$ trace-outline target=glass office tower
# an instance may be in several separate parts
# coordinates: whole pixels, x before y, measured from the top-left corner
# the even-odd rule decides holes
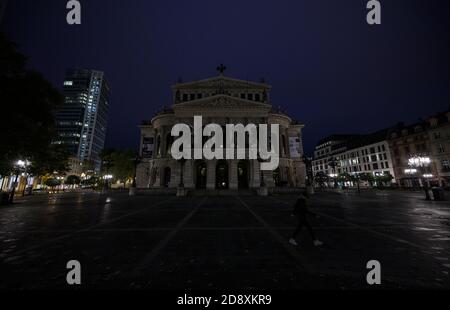
[[[109,107],[109,97],[110,89],[103,72],[92,70],[78,68],[67,70],[63,91],[65,98],[64,104],[59,109],[56,114],[58,139],[53,143],[66,145],[72,156],[77,159],[80,163],[90,162],[96,171],[99,171],[101,164],[99,154],[104,147],[107,125],[107,118]]]

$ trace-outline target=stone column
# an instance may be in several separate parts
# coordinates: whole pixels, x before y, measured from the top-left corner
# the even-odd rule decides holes
[[[229,172],[228,170],[229,182],[229,188],[233,190],[237,190],[238,188],[238,160],[231,160],[229,161],[228,162],[228,166]]]
[[[185,164],[184,175],[184,184],[186,188],[195,188],[194,173],[195,166],[193,160],[187,160]]]
[[[299,160],[300,161],[295,161],[294,164],[296,172],[296,174],[295,178],[297,179],[296,182],[296,187],[298,187],[302,188],[306,186],[306,166],[303,162]]]
[[[211,160],[207,161],[207,186],[206,186],[208,190],[214,190],[216,187],[216,160]]]
[[[162,126],[160,131],[161,139],[161,156],[162,158],[166,157],[166,134],[167,134],[165,126]]]
[[[171,169],[171,178],[169,186],[169,188],[176,188],[179,186],[181,179],[181,163],[177,161],[173,160],[173,164],[169,165]]]
[[[160,146],[161,142],[158,143],[158,135],[159,137],[161,133],[159,128],[157,129],[155,129],[155,134],[154,139],[155,144],[154,145],[155,149],[154,150],[153,159],[155,159],[159,158],[158,153],[158,149]]]
[[[287,127],[284,132],[285,133],[286,141],[286,158],[290,159],[291,158],[290,149],[290,143],[289,139],[290,139],[289,135],[289,131]]]
[[[268,188],[275,187],[275,184],[273,176],[273,171],[263,171],[264,179],[265,183]]]
[[[250,179],[250,185],[249,183],[250,188],[260,188],[261,184],[261,172],[260,167],[261,163],[256,160],[252,160],[250,165],[251,165],[249,173],[251,174]]]

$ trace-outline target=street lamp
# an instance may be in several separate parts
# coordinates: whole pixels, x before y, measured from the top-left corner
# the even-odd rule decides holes
[[[111,174],[107,174],[103,176],[104,182],[104,191],[108,190],[109,188],[109,181],[113,179],[113,176]]]
[[[105,170],[104,173],[105,173],[103,177],[104,181],[103,192],[107,191],[109,188],[109,186],[108,181],[112,179],[113,178],[112,175],[109,174],[109,170],[112,166],[112,161],[108,159],[104,159],[102,162],[102,165]]]
[[[334,173],[332,173],[328,175],[332,180],[334,188],[338,187],[337,186],[336,178],[338,177],[338,174]]]
[[[353,179],[356,180],[357,184],[357,189],[359,195],[361,193],[360,186],[360,177],[359,173],[355,172],[353,176]]]
[[[408,161],[408,165],[413,168],[412,169],[408,169],[404,171],[408,174],[415,174],[419,171],[418,170],[422,172],[421,182],[422,182],[424,188],[426,200],[431,200],[431,199],[428,188],[429,188],[429,179],[433,177],[431,174],[426,173],[426,168],[430,166],[431,162],[430,158],[426,156],[416,156],[418,155],[411,157]]]
[[[268,196],[268,189],[266,185],[264,176],[264,172],[261,168],[260,171],[260,187],[258,193],[258,195],[263,196]],[[258,154],[258,158],[257,158],[260,167],[263,162],[266,162],[266,160],[262,159]]]
[[[133,160],[134,168],[133,180],[132,185],[130,188],[129,192],[129,196],[135,196],[136,194],[136,186],[137,186],[136,182],[137,172],[137,168],[139,164],[141,161],[141,157],[137,155],[136,156],[136,157],[131,160]]]
[[[14,163],[15,179],[14,183],[13,181],[13,186],[11,191],[9,199],[9,203],[12,204],[14,199],[15,192],[18,185],[18,178],[20,173],[25,172],[26,174],[26,169],[30,164],[31,163],[27,160],[19,160]]]

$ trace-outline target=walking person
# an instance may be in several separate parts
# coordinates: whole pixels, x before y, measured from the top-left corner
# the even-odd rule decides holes
[[[314,246],[318,247],[324,244],[317,239],[313,230],[311,226],[308,221],[307,216],[310,215],[317,216],[316,214],[308,210],[307,201],[308,195],[305,191],[299,198],[296,203],[294,207],[293,216],[296,216],[298,221],[298,225],[291,238],[289,241],[290,244],[294,246],[298,246],[296,239],[297,235],[302,231],[303,227],[306,227],[313,241]]]

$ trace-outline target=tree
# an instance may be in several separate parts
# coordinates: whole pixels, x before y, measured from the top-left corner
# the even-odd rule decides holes
[[[356,183],[357,187],[358,193],[360,193],[360,185],[361,177],[359,173],[354,173],[356,174],[351,175],[351,178],[352,182]]]
[[[350,174],[346,172],[344,173],[342,173],[338,175],[337,180],[338,182],[342,182],[342,183],[350,181],[352,181],[352,178]]]
[[[99,179],[98,177],[92,176],[91,178],[84,180],[81,181],[81,185],[84,186],[94,186],[98,184],[100,180]]]
[[[314,179],[315,179],[316,184],[317,183],[323,188],[326,182],[327,183],[329,181],[329,177],[323,172],[321,171],[317,173]]]
[[[32,158],[30,172],[34,175],[39,176],[37,175],[53,174],[64,175],[70,170],[68,162],[69,155],[66,148],[64,146],[55,144],[51,144],[47,149],[36,152]]]
[[[102,169],[105,174],[110,172],[110,168],[114,165],[113,158],[113,154],[115,151],[114,149],[110,148],[105,148],[100,152],[99,156],[101,160],[102,164]]]
[[[65,181],[65,184],[74,186],[75,185],[79,185],[81,182],[81,178],[79,176],[73,175],[71,175],[67,177]]]
[[[49,187],[53,188],[57,186],[61,185],[61,181],[55,178],[49,178],[44,181],[44,185],[48,186]]]
[[[113,164],[110,170],[111,174],[113,175],[115,179],[121,181],[125,185],[127,180],[133,177],[134,171],[134,164],[133,160],[136,158],[136,154],[133,151],[127,150],[125,151],[114,151],[111,155],[111,157]]]
[[[2,132],[2,143],[0,143],[0,173],[4,175],[9,174],[13,169],[13,163],[19,159],[26,159],[32,162],[42,161],[47,156],[51,156],[46,152],[52,152],[51,142],[55,135],[54,109],[63,102],[63,97],[40,73],[26,69],[26,58],[16,50],[16,46],[6,38],[5,34],[0,34],[0,103],[9,109],[0,114],[0,132]]]
[[[371,187],[373,186],[373,182],[375,181],[375,178],[373,174],[371,173],[363,173],[361,174],[360,175],[360,180],[368,182]]]
[[[95,162],[91,160],[84,160],[82,163],[82,173],[84,173],[86,175],[91,175],[95,174]]]
[[[379,186],[380,184],[382,188],[383,187],[385,186],[393,180],[395,178],[388,172],[381,175],[377,175],[375,178],[375,180]]]

